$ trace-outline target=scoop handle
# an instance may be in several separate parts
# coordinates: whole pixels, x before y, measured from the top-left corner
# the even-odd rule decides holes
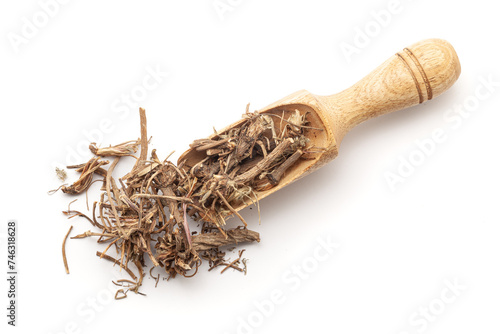
[[[317,96],[328,107],[326,108],[338,145],[346,133],[355,126],[364,121],[377,116],[419,104],[437,97],[453,85],[460,75],[461,69],[458,57],[452,45],[443,39],[427,39],[412,45],[395,54],[368,75],[351,87],[337,94],[326,96]]]

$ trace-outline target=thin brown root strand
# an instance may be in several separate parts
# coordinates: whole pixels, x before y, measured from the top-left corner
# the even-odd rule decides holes
[[[68,203],[68,208],[67,212],[71,212],[70,208],[71,204],[78,200],[79,199],[74,199],[74,200]]]
[[[200,266],[201,262],[201,260],[197,260],[199,261],[196,261],[196,267],[194,273],[191,275],[185,275],[184,273],[184,277],[189,278],[193,277],[197,274],[199,266]]]
[[[115,240],[108,245],[102,253],[100,257],[102,258],[105,255],[109,248],[119,240],[121,239],[117,239]]]
[[[47,195],[51,195],[55,193],[63,187],[68,185],[67,184],[63,184],[56,189],[51,190],[47,192],[49,194]]]
[[[233,267],[233,269],[235,264],[240,262],[242,255],[245,250],[244,249],[239,252],[239,257],[227,265],[220,273],[221,274],[223,274],[228,268]],[[242,269],[238,267],[239,270],[243,270]]]
[[[66,273],[68,274],[70,273],[69,270],[68,263],[66,255],[66,248],[65,250],[66,241],[73,227],[74,226],[70,226],[70,227],[64,238],[62,246],[62,252],[63,260],[65,268]]]
[[[115,296],[115,300],[118,300],[127,298],[127,293],[129,290],[124,291],[123,289],[120,289],[116,291]]]
[[[244,219],[227,201],[219,191],[217,191],[217,193],[219,196],[219,197],[232,213],[234,213],[243,223],[246,228],[248,225]]]
[[[108,255],[104,254],[100,253],[102,252],[97,251],[96,254],[99,257],[107,260],[112,262],[116,264],[119,264],[119,261]],[[137,278],[135,274],[129,269],[128,268],[124,268],[129,275],[130,275],[132,279],[137,280]]]

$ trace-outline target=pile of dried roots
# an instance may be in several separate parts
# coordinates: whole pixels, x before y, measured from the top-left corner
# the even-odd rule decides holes
[[[93,203],[92,218],[78,211],[69,209],[63,212],[71,218],[78,216],[86,218],[97,230],[84,233],[71,238],[98,237],[97,242],[108,245],[98,256],[119,265],[131,276],[132,280],[121,280],[116,284],[126,286],[127,290],[120,289],[115,298],[124,298],[128,290],[137,292],[144,278],[145,258],[149,258],[154,267],[163,267],[169,280],[179,274],[188,278],[196,274],[203,258],[209,262],[210,269],[220,266],[246,272],[246,264],[240,251],[238,259],[228,263],[219,247],[247,242],[259,241],[259,234],[248,229],[243,217],[234,209],[232,203],[256,203],[256,192],[268,189],[276,185],[289,167],[311,148],[303,134],[303,128],[307,127],[306,115],[302,115],[297,111],[287,118],[278,115],[251,113],[247,111],[241,125],[207,139],[196,140],[191,145],[191,150],[203,153],[204,158],[191,167],[186,167],[183,160],[177,166],[166,159],[161,161],[154,149],[148,157],[148,142],[145,110],[140,108],[141,130],[141,139],[99,149],[93,142],[89,147],[94,155],[86,164],[67,167],[81,173],[79,179],[71,185],[61,187],[64,193],[74,195],[86,192],[93,182],[102,181],[100,200]],[[117,180],[111,175],[123,156],[134,156],[140,146],[140,155],[131,171]],[[225,229],[225,219],[233,214],[240,218],[244,225],[231,229]],[[196,221],[201,228],[199,232],[191,232],[188,217]],[[114,246],[116,257],[108,256],[108,250]],[[135,265],[138,275],[129,267],[131,263]],[[111,163],[101,157],[113,157]],[[99,175],[103,178],[94,180],[95,175]],[[65,266],[67,262],[64,254]]]

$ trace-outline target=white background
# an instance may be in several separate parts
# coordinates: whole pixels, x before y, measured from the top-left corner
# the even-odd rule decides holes
[[[445,333],[498,332],[500,307],[499,176],[498,144],[500,60],[498,12],[491,1],[479,0],[472,2],[402,0],[381,25],[374,17],[393,8],[389,1],[289,1],[225,0],[219,1],[71,1],[58,5],[46,23],[39,1],[3,1],[0,7],[1,36],[0,87],[2,152],[1,177],[1,269],[6,273],[6,224],[9,219],[18,219],[18,328],[6,326],[7,288],[5,278],[0,285],[2,332],[64,333],[155,332],[252,333],[301,332],[362,333]],[[244,246],[249,269],[246,276],[230,270],[221,275],[204,264],[195,278],[161,281],[155,290],[153,279],[146,278],[142,290],[148,297],[132,294],[125,300],[110,302],[108,286],[119,270],[94,255],[103,248],[90,239],[68,241],[67,250],[71,274],[66,276],[61,257],[61,242],[70,225],[74,225],[72,236],[92,228],[84,219],[67,220],[61,213],[72,198],[59,193],[48,197],[47,191],[59,186],[53,167],[86,160],[87,156],[75,157],[91,136],[107,145],[139,137],[138,108],[123,107],[122,97],[138,91],[150,71],[169,72],[146,95],[131,102],[146,108],[152,144],[162,158],[175,149],[174,161],[192,140],[206,135],[238,119],[249,101],[256,110],[302,88],[317,94],[331,94],[347,88],[397,51],[427,37],[445,38],[454,45],[462,64],[462,76],[449,92],[423,105],[366,122],[347,135],[334,162],[261,202],[262,222],[259,226],[256,209],[241,212],[252,228],[261,233],[261,243]],[[388,172],[396,173],[402,160],[423,156],[415,142],[428,140],[435,129],[443,129],[446,139],[429,151],[424,160],[391,189],[386,179]],[[313,256],[319,240],[337,242],[339,247],[319,263]],[[357,53],[347,58],[340,46],[348,44],[357,47]],[[270,307],[267,301],[277,291],[282,293],[281,303]],[[291,272],[293,265],[309,271],[305,279]],[[84,195],[71,207],[86,211]],[[370,36],[361,44],[359,32],[368,29]],[[213,6],[221,3],[231,7],[222,13]],[[489,92],[481,80],[497,82]],[[39,25],[30,35],[27,21]],[[99,185],[94,185],[90,200],[94,201]],[[488,97],[474,97],[477,89]],[[262,312],[255,304],[267,305]],[[115,171],[122,176],[128,168]]]

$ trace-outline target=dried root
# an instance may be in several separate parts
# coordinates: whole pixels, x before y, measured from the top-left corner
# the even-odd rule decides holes
[[[305,116],[296,111],[287,119],[278,115],[268,115],[248,112],[244,115],[245,120],[241,126],[219,134],[211,139],[201,139],[193,142],[190,147],[205,154],[205,158],[194,166],[187,168],[182,161],[178,167],[166,159],[162,162],[153,150],[148,160],[148,142],[145,110],[141,108],[141,139],[99,149],[93,142],[89,149],[96,155],[85,164],[70,167],[81,173],[80,178],[71,185],[62,187],[63,192],[69,194],[80,194],[89,188],[95,175],[102,175],[104,183],[99,201],[94,203],[92,218],[78,211],[68,209],[65,213],[71,217],[80,216],[88,220],[99,232],[88,231],[71,239],[98,237],[97,242],[107,244],[106,249],[96,255],[119,265],[133,278],[127,281],[126,290],[119,289],[116,299],[126,298],[128,291],[138,292],[144,276],[145,258],[149,258],[153,265],[164,269],[168,279],[178,275],[190,277],[196,273],[202,259],[208,260],[211,269],[221,266],[247,272],[245,259],[241,259],[242,252],[237,260],[227,263],[220,247],[261,240],[259,234],[246,228],[247,224],[241,215],[233,208],[234,204],[243,201],[253,200],[255,192],[275,186],[291,165],[297,161],[308,148],[308,139],[302,134],[307,122]],[[140,145],[141,151],[135,165],[129,173],[116,181],[112,173],[122,157],[136,153]],[[225,218],[234,213],[243,223],[243,228],[225,229]],[[200,233],[190,231],[188,217],[203,221]],[[102,167],[110,162],[100,159],[103,155],[114,159],[107,170]],[[116,258],[106,254],[113,245],[116,252]],[[138,275],[129,267],[131,263],[135,265]],[[242,263],[244,268],[238,266]]]

